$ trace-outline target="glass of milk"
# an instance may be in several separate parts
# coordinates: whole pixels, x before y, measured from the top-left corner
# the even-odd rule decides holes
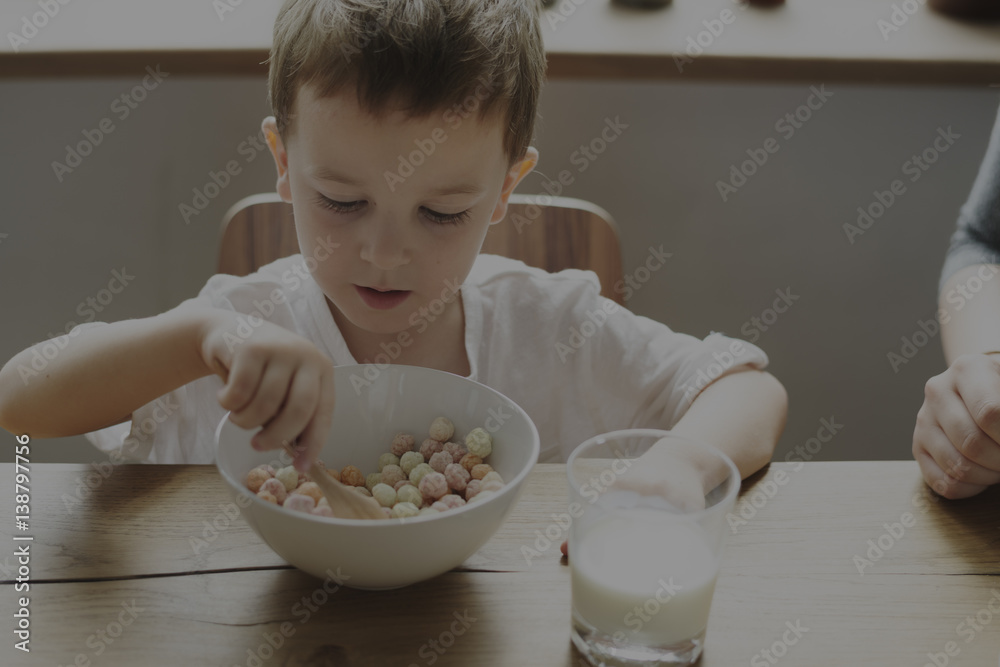
[[[572,584],[572,641],[592,665],[691,665],[699,659],[724,545],[726,513],[732,510],[741,482],[737,468],[727,456],[711,446],[660,430],[632,429],[603,434],[585,441],[572,453],[567,463],[570,493],[569,561]]]

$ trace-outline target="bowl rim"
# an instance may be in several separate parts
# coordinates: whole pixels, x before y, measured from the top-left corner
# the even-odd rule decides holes
[[[540,450],[540,437],[536,426],[528,414],[520,405],[498,390],[475,380],[446,371],[419,366],[400,364],[390,364],[383,368],[377,364],[347,364],[335,367],[335,372],[347,372],[347,369],[358,369],[372,367],[379,368],[379,376],[371,382],[377,382],[382,372],[388,368],[401,369],[404,373],[408,369],[416,369],[415,372],[451,376],[472,383],[509,402],[516,412],[522,416],[529,426],[532,437],[532,452],[530,465],[526,465],[514,478],[504,484],[504,488],[483,502],[472,504],[468,502],[463,506],[435,514],[402,518],[390,517],[388,521],[384,519],[348,519],[310,514],[289,510],[264,500],[236,480],[220,466],[218,455],[222,430],[229,419],[231,411],[226,411],[215,430],[214,438],[215,450],[213,462],[218,472],[235,491],[251,498],[251,502],[257,502],[273,511],[280,512],[283,517],[291,514],[299,518],[309,519],[329,525],[356,526],[380,526],[419,523],[456,515],[467,509],[483,506],[511,493],[516,493],[523,481],[537,464]],[[237,428],[243,428],[233,424]]]

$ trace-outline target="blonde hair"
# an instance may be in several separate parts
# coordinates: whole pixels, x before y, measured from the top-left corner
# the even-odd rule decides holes
[[[269,61],[268,96],[278,131],[284,136],[292,126],[295,97],[302,85],[315,84],[319,98],[335,95],[353,83],[361,109],[377,118],[398,107],[410,118],[422,118],[442,110],[452,124],[477,110],[480,121],[495,112],[504,124],[503,146],[510,165],[522,158],[533,137],[537,107],[546,65],[540,26],[540,0],[285,0],[276,19]]]

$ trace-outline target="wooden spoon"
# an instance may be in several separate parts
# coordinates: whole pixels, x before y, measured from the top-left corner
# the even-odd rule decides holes
[[[386,518],[381,506],[375,499],[363,495],[349,488],[329,475],[324,464],[318,460],[310,465],[309,476],[319,487],[327,499],[333,515],[338,518],[357,519],[382,519]],[[296,453],[289,444],[285,444],[285,450],[294,461]]]

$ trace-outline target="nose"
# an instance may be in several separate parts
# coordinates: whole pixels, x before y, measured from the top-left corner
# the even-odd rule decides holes
[[[372,218],[363,225],[363,237],[361,241],[361,259],[382,270],[392,270],[410,262],[410,253],[409,244],[403,224],[393,216],[384,214]]]

